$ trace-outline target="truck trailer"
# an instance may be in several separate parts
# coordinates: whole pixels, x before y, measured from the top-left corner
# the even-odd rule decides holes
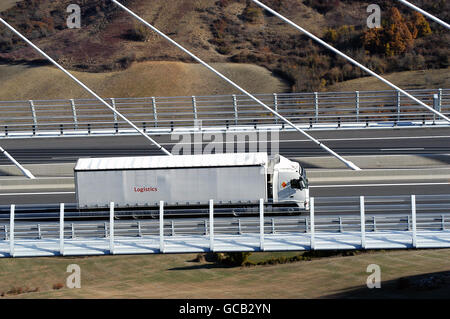
[[[91,209],[108,207],[112,201],[117,208],[138,208],[159,206],[162,200],[165,206],[207,206],[211,198],[215,205],[229,206],[233,205],[242,206],[258,204],[261,197],[267,205],[290,205],[303,209],[309,209],[309,189],[305,169],[298,164],[280,155],[270,156],[266,153],[237,153],[197,155],[151,156],[99,158],[79,158],[74,171],[78,209]]]

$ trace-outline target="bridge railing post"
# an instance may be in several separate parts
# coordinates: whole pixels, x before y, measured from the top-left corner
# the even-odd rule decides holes
[[[313,250],[315,249],[315,229],[314,210],[314,197],[311,197],[310,200],[310,249]]]
[[[37,117],[35,105],[33,100],[29,100],[29,101],[31,112],[33,123],[34,126],[33,127],[37,129]]]
[[[75,129],[78,129],[78,119],[77,114],[75,101],[74,99],[70,99],[71,107],[72,109],[73,121]]]
[[[165,249],[164,240],[164,201],[160,201],[159,208],[160,208],[159,213],[159,220],[160,246],[160,253],[164,253]]]
[[[10,209],[10,232],[9,236],[10,250],[10,256],[13,257],[14,257],[15,250],[14,241],[14,231],[15,209],[15,205],[13,204],[11,204]]]
[[[355,91],[355,104],[356,118],[356,122],[359,122],[360,104],[360,96],[359,91]]]
[[[115,98],[111,98],[110,101],[111,99],[111,105],[115,111],[116,109],[116,102]],[[117,123],[117,114],[115,112],[113,114],[114,122],[115,126]]]
[[[192,96],[192,102],[193,114],[194,122],[194,126],[197,125],[198,114],[197,111],[197,106],[196,97],[194,96]]]
[[[315,117],[315,122],[316,124],[319,120],[319,103],[318,92],[314,92],[314,101]]]
[[[141,222],[139,220],[137,223],[138,237],[143,237],[142,234]]]
[[[260,250],[263,251],[264,251],[264,233],[265,235],[264,226],[264,199],[261,198],[259,202],[260,220]]]
[[[397,95],[396,94],[396,99],[397,115],[397,122],[400,122],[401,116],[401,93],[398,91],[396,91]]]
[[[158,118],[157,111],[156,98],[154,97],[151,98],[152,100],[153,115],[154,119],[154,127],[158,127]]]
[[[64,256],[64,203],[60,203],[60,216],[59,231],[60,247],[59,252],[60,250],[60,255]]]
[[[232,97],[233,101],[234,115],[235,121],[235,125],[238,125],[238,107],[237,98],[235,94],[233,94]]]
[[[109,233],[110,245],[110,254],[114,254],[114,204],[115,206],[114,202],[110,202],[110,220],[109,227],[110,235]]]
[[[361,245],[362,249],[366,249],[366,240],[365,221],[365,200],[364,196],[360,196],[360,215],[361,233]]]
[[[412,244],[414,248],[417,248],[417,226],[416,207],[416,197],[415,195],[411,195],[411,205],[412,223]]]
[[[277,93],[273,93],[273,99],[274,109],[277,113],[278,111],[278,97]],[[275,124],[278,124],[278,117],[275,117]]]
[[[210,199],[209,204],[209,217],[210,227],[209,231],[210,243],[210,251],[214,252],[214,204],[213,199]]]
[[[439,95],[438,94],[434,94],[433,97],[433,107],[436,111],[440,112],[439,97]],[[435,124],[436,118],[436,114],[433,114],[433,125]]]

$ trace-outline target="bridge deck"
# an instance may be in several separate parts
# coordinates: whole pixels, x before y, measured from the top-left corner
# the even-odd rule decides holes
[[[89,255],[125,254],[146,254],[161,253],[159,236],[146,236],[144,237],[115,237],[113,250],[111,251],[110,238],[86,238],[64,239],[64,256]],[[262,250],[259,234],[228,235],[218,235],[214,237],[213,251],[219,252],[242,251],[264,251],[311,250],[311,244],[310,233],[284,233],[280,234],[265,234]],[[378,232],[366,233],[366,249],[392,249],[413,248],[412,239],[412,232],[406,231],[382,231]],[[315,250],[354,249],[362,249],[360,232],[327,233],[322,232],[314,234]],[[197,253],[210,251],[210,236],[198,235],[164,237],[164,253]],[[60,256],[60,244],[59,239],[49,239],[33,240],[16,240],[14,244],[14,257]],[[417,248],[450,248],[450,231],[422,231],[417,233]],[[10,257],[10,242],[3,239],[0,243],[0,257]]]

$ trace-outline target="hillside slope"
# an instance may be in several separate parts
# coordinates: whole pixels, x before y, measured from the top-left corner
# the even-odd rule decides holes
[[[19,0],[2,0],[0,3],[0,12],[8,9],[14,6],[18,1]]]
[[[72,72],[72,73],[100,95],[106,97],[177,96],[231,94],[238,93],[238,91],[200,65],[178,62],[143,62],[134,64],[126,70],[103,73]],[[92,97],[77,85],[59,70],[50,66],[32,67],[21,65],[0,65],[0,100],[56,99],[83,98]],[[272,75],[267,69],[254,65],[242,64],[218,63],[213,66],[253,93],[262,93],[285,92],[290,88],[280,80]]]
[[[209,62],[249,63],[264,67],[287,80],[293,91],[311,91],[324,90],[335,83],[361,77],[363,72],[312,41],[297,30],[245,0],[167,0],[122,0],[135,12],[203,59]],[[382,7],[383,29],[371,32],[366,25],[368,0],[266,0],[265,3],[346,53],[379,73],[445,68],[449,66],[450,52],[448,46],[450,35],[444,28],[417,15],[408,7],[389,0],[381,0],[377,2]],[[91,72],[108,72],[126,69],[135,61],[171,61],[192,62],[188,56],[140,24],[108,0],[84,0],[82,7],[82,29],[68,29],[66,25],[67,14],[66,9],[73,0],[24,0],[0,14],[63,65],[72,70]],[[0,61],[8,63],[42,63],[43,59],[4,29],[0,27]],[[428,11],[446,20],[450,12],[450,1],[420,1],[419,5]]]
[[[385,75],[385,78],[403,89],[427,89],[446,88],[450,88],[450,68],[445,69],[398,72]],[[374,77],[365,77],[357,79],[341,82],[327,87],[327,91],[353,91],[360,90],[358,91],[371,90],[391,90],[393,89]]]

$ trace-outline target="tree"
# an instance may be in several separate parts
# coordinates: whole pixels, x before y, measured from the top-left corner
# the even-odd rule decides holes
[[[390,56],[404,53],[413,47],[414,42],[414,38],[410,31],[407,23],[398,10],[394,7],[391,7],[388,12],[387,19],[382,24],[381,28],[368,29],[363,35],[363,43],[365,48],[373,53],[383,53]]]
[[[417,12],[414,12],[412,18],[410,22],[408,22],[408,26],[414,39],[418,38],[432,34],[432,32],[430,26],[428,22],[424,17],[423,15]]]
[[[389,11],[386,26],[384,27],[385,31],[385,38],[386,48],[385,53],[388,55],[393,55],[400,54],[405,52],[413,46],[414,40],[412,35],[405,21],[399,11],[393,6]]]

